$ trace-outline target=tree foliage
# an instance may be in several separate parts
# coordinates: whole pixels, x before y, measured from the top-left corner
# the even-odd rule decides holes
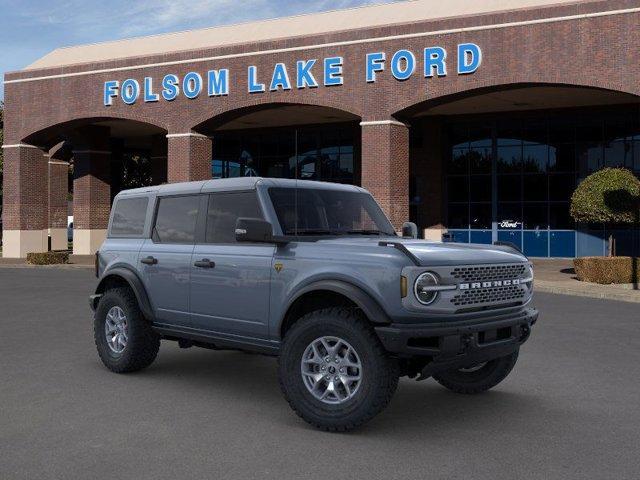
[[[575,221],[587,223],[622,224],[622,223],[631,224],[637,221],[638,211],[640,204],[640,180],[629,170],[622,168],[606,168],[592,174],[582,181],[573,194],[571,200],[571,215]]]
[[[142,187],[152,185],[151,170],[151,164],[148,157],[135,154],[126,154],[123,158],[122,181],[121,189],[128,189]]]

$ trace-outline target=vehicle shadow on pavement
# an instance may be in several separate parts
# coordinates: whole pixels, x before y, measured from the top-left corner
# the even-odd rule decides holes
[[[398,389],[388,408],[373,421],[357,430],[353,434],[404,436],[412,433],[423,434],[425,430],[489,429],[502,428],[518,430],[528,425],[541,409],[541,399],[534,395],[510,391],[507,384],[481,395],[461,395],[450,392],[430,379],[420,382],[408,379],[401,379]],[[283,398],[278,385],[276,359],[239,352],[218,352],[196,349],[180,351],[176,348],[163,345],[158,361],[148,369],[135,375],[156,381],[161,381],[166,389],[178,388],[183,392],[187,391],[194,395],[218,401],[232,401],[247,409],[259,409],[276,422],[286,422],[288,427],[310,428],[294,415]]]

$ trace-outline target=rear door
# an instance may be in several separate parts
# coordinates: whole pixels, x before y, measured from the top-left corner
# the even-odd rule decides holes
[[[143,245],[138,259],[146,288],[153,306],[158,323],[181,326],[189,326],[189,300],[191,265],[191,258],[193,253],[201,201],[206,197],[199,195],[178,195],[158,198],[154,223],[151,239],[147,239]]]
[[[235,228],[237,217],[263,218],[256,192],[227,192],[208,195],[205,229],[203,243],[195,245],[191,265],[191,310],[194,327],[219,333],[260,338],[268,338],[268,326],[271,271],[275,245],[261,244],[237,243],[235,239]]]

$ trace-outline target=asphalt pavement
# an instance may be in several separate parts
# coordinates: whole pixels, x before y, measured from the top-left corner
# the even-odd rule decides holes
[[[542,315],[511,376],[491,392],[476,397],[452,394],[431,380],[416,382],[404,378],[389,408],[363,428],[348,434],[330,434],[314,430],[293,414],[279,392],[275,359],[235,352],[218,352],[194,348],[182,351],[174,343],[163,343],[157,360],[148,370],[128,375],[111,374],[100,363],[93,343],[91,313],[86,299],[96,284],[90,269],[0,268],[0,479],[264,479],[546,479],[637,479],[640,465],[640,308],[636,304],[551,294],[537,294],[534,301]]]

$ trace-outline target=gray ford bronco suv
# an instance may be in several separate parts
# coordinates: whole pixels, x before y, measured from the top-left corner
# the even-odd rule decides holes
[[[513,246],[434,243],[415,239],[415,225],[407,222],[400,237],[370,194],[360,187],[317,182],[259,178],[239,178],[158,186],[121,192],[114,201],[107,237],[96,256],[96,273],[101,281],[89,302],[95,312],[94,331],[99,357],[110,370],[121,373],[144,369],[154,361],[162,340],[175,341],[183,348],[237,349],[279,356],[279,384],[289,404],[304,420],[321,429],[341,432],[363,424],[387,406],[402,375],[421,380],[431,377],[451,391],[468,394],[479,393],[494,387],[510,373],[538,315],[531,306],[533,276],[531,263]]]

